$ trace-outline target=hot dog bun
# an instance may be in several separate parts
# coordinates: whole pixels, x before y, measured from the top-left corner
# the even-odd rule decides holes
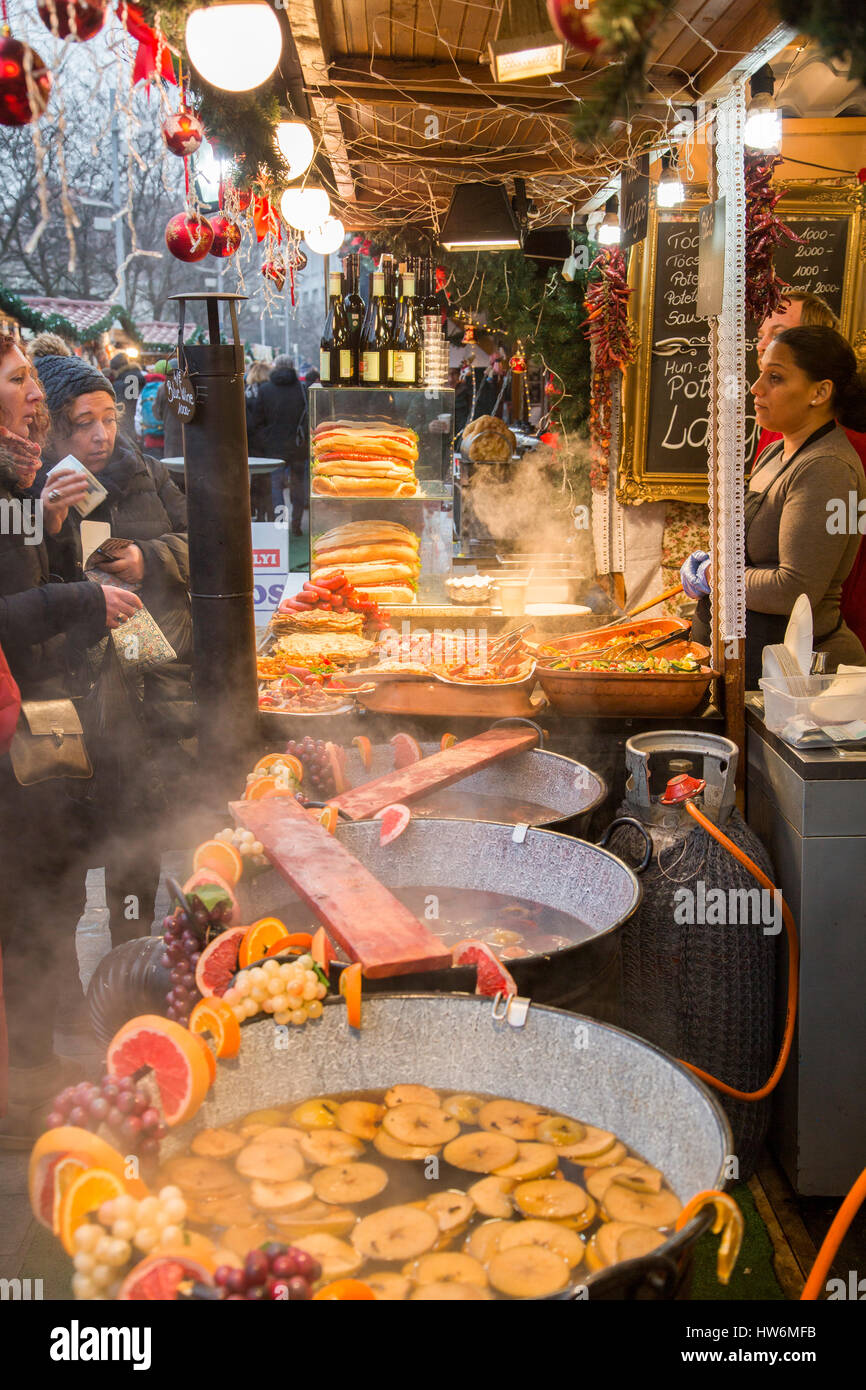
[[[389,585],[373,585],[361,586],[358,591],[368,599],[375,601],[379,606],[396,605],[410,605],[416,603],[416,593],[408,586],[396,583]]]
[[[398,544],[409,546],[416,551],[420,548],[420,541],[417,535],[406,527],[396,522],[377,520],[344,523],[319,536],[313,543],[314,551],[321,549],[349,548],[354,545],[373,545],[392,541]]]
[[[417,480],[406,480],[378,475],[364,477],[354,476],[321,476],[317,474],[312,479],[312,491],[319,496],[337,495],[341,496],[414,497],[418,490]]]
[[[315,562],[317,566],[339,566],[381,561],[401,563],[406,565],[414,571],[420,570],[420,562],[417,552],[412,547],[394,542],[385,541],[377,544],[357,545],[352,547],[330,548],[314,547]]]
[[[398,583],[405,583],[410,586],[415,577],[415,568],[397,561],[381,560],[362,563],[328,565],[312,570],[311,582],[315,584],[339,571],[343,573],[350,584],[359,589],[365,589],[367,585]]]

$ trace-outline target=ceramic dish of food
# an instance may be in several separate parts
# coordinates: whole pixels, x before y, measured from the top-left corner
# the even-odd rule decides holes
[[[704,697],[715,673],[709,663],[710,650],[700,644],[682,641],[673,643],[663,649],[667,662],[672,665],[687,656],[693,657],[698,664],[694,671],[556,669],[540,661],[537,668],[537,678],[552,707],[564,714],[621,716],[626,715],[685,715],[693,712]]]

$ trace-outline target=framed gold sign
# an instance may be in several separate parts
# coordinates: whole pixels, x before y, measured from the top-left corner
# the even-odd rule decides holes
[[[631,305],[639,346],[636,362],[627,370],[624,383],[622,440],[616,497],[626,505],[665,499],[707,502],[707,447],[710,371],[707,320],[695,316],[698,281],[698,212],[707,201],[705,188],[692,187],[683,206],[672,210],[651,209],[647,238],[632,249],[628,281],[633,290]],[[785,242],[776,253],[776,270],[792,287],[820,294],[840,318],[841,329],[861,358],[866,357],[866,329],[861,312],[866,266],[866,226],[858,184],[825,184],[789,182],[778,210],[802,243]],[[743,395],[747,418],[747,457],[752,457],[758,432],[748,387],[758,374],[753,340],[749,342]]]

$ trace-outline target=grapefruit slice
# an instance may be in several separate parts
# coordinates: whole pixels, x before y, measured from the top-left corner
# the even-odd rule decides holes
[[[73,1181],[64,1194],[60,1203],[58,1233],[67,1254],[74,1255],[75,1251],[74,1235],[77,1229],[87,1220],[89,1213],[96,1210],[104,1203],[126,1194],[124,1182],[109,1170],[89,1168]]]
[[[389,741],[394,750],[394,769],[399,770],[421,760],[423,756],[422,751],[416,740],[405,732],[400,732],[392,737]]]
[[[372,748],[370,740],[366,735],[357,735],[352,740],[352,745],[358,748],[363,765],[365,769],[369,770],[372,764]]]
[[[204,1038],[196,1033],[190,1034],[199,1045],[208,1070],[209,1086],[213,1084],[216,1079],[217,1069],[214,1055]]]
[[[284,923],[275,917],[264,917],[248,927],[240,943],[238,954],[238,966],[244,968],[265,957],[270,947],[287,935],[287,929]]]
[[[182,1254],[150,1256],[139,1262],[125,1278],[117,1295],[119,1301],[175,1301],[179,1296],[179,1289],[182,1284],[197,1283],[213,1286],[213,1275],[203,1265]]]
[[[344,770],[345,754],[344,750],[333,742],[326,742],[325,747],[329,767],[333,775],[335,786],[335,793],[338,795],[347,790],[348,786]]]
[[[231,905],[231,915],[237,921],[240,917],[240,908],[232,887],[218,872],[209,868],[198,869],[184,884],[182,891],[186,897],[198,896],[205,907],[210,908],[223,898],[228,899]]]
[[[379,842],[381,847],[387,845],[400,836],[409,824],[412,814],[409,807],[401,803],[393,803],[379,811],[374,818],[381,820],[380,838]]]
[[[215,871],[225,881],[233,886],[237,884],[243,872],[243,859],[234,845],[219,840],[211,839],[198,846],[194,854],[193,863],[194,872],[202,869]]]
[[[196,986],[203,997],[222,996],[230,986],[232,979],[238,968],[239,947],[248,929],[240,926],[230,928],[220,934],[201,952],[195,971]]]
[[[126,1182],[126,1190],[135,1197],[142,1198],[150,1194],[147,1185],[138,1178],[125,1178],[125,1158],[119,1151],[96,1134],[75,1126],[59,1126],[43,1133],[32,1148],[29,1164],[28,1185],[31,1208],[36,1219],[49,1229],[54,1229],[55,1180],[63,1160],[73,1159],[86,1169],[97,1168],[110,1171]]]
[[[200,1000],[192,1010],[188,1024],[189,1029],[193,1034],[209,1033],[214,1039],[217,1058],[232,1058],[238,1054],[241,1040],[239,1024],[232,1008],[221,998],[216,995]]]
[[[153,1070],[159,1091],[166,1124],[170,1126],[181,1123],[197,1112],[211,1084],[210,1070],[202,1051],[203,1042],[177,1022],[154,1015],[143,1015],[127,1022],[115,1035],[108,1047],[106,1065],[109,1075],[115,1078],[132,1075],[145,1066]]]
[[[458,965],[475,964],[477,971],[476,993],[493,997],[500,992],[508,995],[517,993],[517,986],[512,976],[488,946],[484,943],[471,940],[464,940],[455,945],[452,952],[454,963]]]

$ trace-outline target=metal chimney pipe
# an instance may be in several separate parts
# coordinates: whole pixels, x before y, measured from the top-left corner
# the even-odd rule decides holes
[[[180,303],[179,360],[195,387],[195,415],[183,428],[190,561],[190,583],[193,635],[193,686],[197,709],[199,765],[210,794],[221,801],[240,794],[256,747],[258,723],[252,542],[244,389],[244,360],[237,320],[236,302],[246,297],[234,293],[193,293],[170,296]],[[192,345],[182,344],[186,303],[204,300],[207,310],[209,342]],[[233,341],[223,344],[220,339],[219,302],[229,303]]]

